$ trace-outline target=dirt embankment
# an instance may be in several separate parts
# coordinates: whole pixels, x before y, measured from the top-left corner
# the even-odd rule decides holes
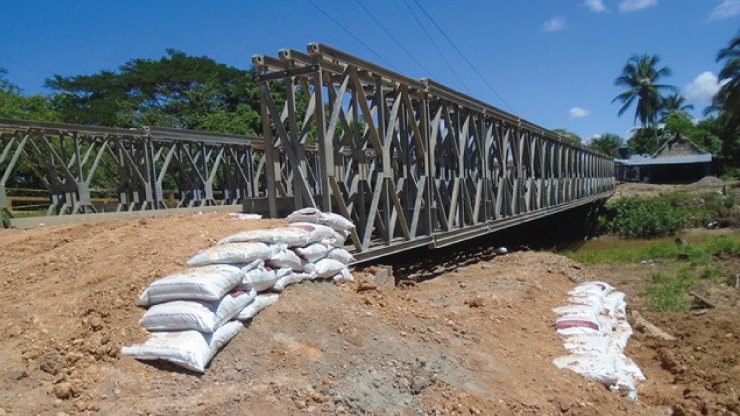
[[[179,269],[188,257],[227,234],[247,228],[277,226],[281,221],[235,221],[219,213],[155,219],[0,232],[0,312],[5,319],[0,335],[0,409],[9,414],[97,413],[102,414],[399,414],[556,414],[579,415],[608,414],[669,414],[678,402],[690,414],[698,414],[701,398],[711,398],[709,415],[723,406],[730,411],[731,392],[740,391],[729,367],[737,371],[738,335],[736,327],[723,323],[721,354],[727,357],[721,364],[711,363],[715,353],[660,345],[638,332],[628,350],[650,378],[641,389],[643,400],[632,405],[616,393],[551,364],[554,357],[566,353],[554,332],[552,308],[563,304],[568,290],[578,281],[593,278],[592,272],[558,255],[524,252],[463,264],[428,281],[409,286],[357,292],[353,286],[338,287],[328,283],[305,283],[288,288],[275,305],[262,312],[216,356],[204,376],[195,375],[166,364],[147,364],[119,355],[120,347],[144,340],[147,334],[136,324],[144,311],[133,305],[139,293],[150,281]],[[684,337],[674,321],[657,320],[692,345],[709,340],[709,332],[697,338],[689,325]],[[714,364],[725,377],[722,401],[706,392],[718,380],[709,369]],[[717,321],[711,311],[695,321],[708,331]],[[704,366],[703,384],[694,381],[693,363]],[[678,364],[672,368],[662,356],[671,356]]]

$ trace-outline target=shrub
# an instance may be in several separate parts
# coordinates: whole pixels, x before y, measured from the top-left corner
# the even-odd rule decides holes
[[[614,202],[605,204],[604,209],[605,224],[608,232],[614,233],[624,237],[634,237],[643,238],[672,235],[686,226],[690,219],[685,210],[679,210],[667,199],[643,199],[632,197],[620,199]]]

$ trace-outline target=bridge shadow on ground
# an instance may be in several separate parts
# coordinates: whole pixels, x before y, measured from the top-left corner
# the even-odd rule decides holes
[[[590,223],[592,205],[586,205],[529,222],[439,249],[421,248],[389,256],[382,260],[383,264],[392,266],[396,284],[409,285],[428,280],[455,269],[490,260],[496,256],[499,248],[504,247],[508,252],[526,250],[548,250],[555,251],[576,249],[584,243],[593,229]]]

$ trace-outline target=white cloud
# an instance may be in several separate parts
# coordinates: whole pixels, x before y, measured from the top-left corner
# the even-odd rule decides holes
[[[619,5],[619,10],[622,12],[631,12],[636,11],[652,6],[657,6],[659,0],[623,0]]]
[[[566,22],[564,18],[560,17],[555,17],[545,22],[542,26],[542,30],[546,32],[553,32],[561,30],[566,27]]]
[[[740,14],[740,0],[725,0],[719,5],[713,9],[710,15],[710,20],[718,20],[727,18],[735,16]]]
[[[589,110],[578,107],[574,107],[569,110],[570,119],[571,118],[575,119],[578,118],[582,118],[587,116],[591,114]]]
[[[598,13],[602,13],[607,12],[609,11],[604,4],[602,0],[585,0],[583,4],[584,6],[588,8],[592,11]]]
[[[710,101],[719,90],[720,88],[725,82],[719,82],[717,76],[708,71],[699,75],[690,83],[683,88],[684,94],[688,100],[704,102]]]

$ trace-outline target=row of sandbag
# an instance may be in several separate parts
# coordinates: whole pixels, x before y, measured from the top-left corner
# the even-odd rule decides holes
[[[140,296],[138,304],[148,308],[139,324],[152,333],[144,344],[123,348],[122,353],[142,360],[165,360],[201,373],[220,347],[233,338],[242,326],[239,321],[249,320],[266,307],[276,302],[280,292],[288,285],[318,278],[332,278],[336,283],[352,281],[347,265],[355,260],[350,253],[341,248],[354,225],[343,217],[309,208],[295,212],[288,217],[291,226],[264,230],[252,230],[227,237],[214,246],[199,253],[187,262],[191,269],[159,279],[148,286]]]
[[[552,309],[557,314],[556,331],[562,337],[564,346],[571,354],[554,359],[554,364],[560,368],[568,368],[588,378],[601,383],[614,390],[622,390],[631,401],[637,400],[636,380],[646,380],[638,366],[623,353],[632,331],[626,317],[626,303],[624,293],[616,291],[611,285],[601,282],[588,282],[575,287],[569,294],[568,305]]]

